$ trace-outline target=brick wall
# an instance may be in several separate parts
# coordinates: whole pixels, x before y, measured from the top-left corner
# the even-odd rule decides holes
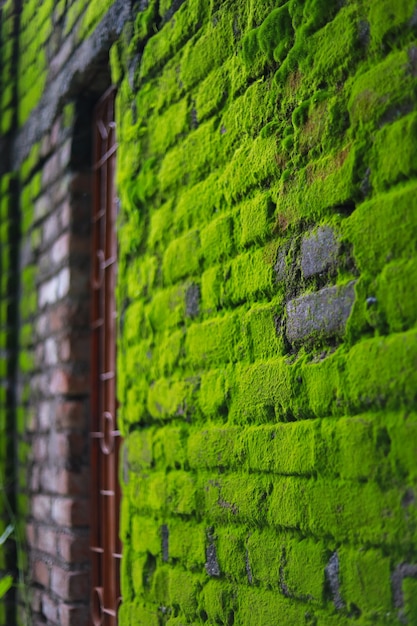
[[[1,191],[0,204],[1,226],[0,285],[0,431],[1,438],[0,459],[0,532],[1,536],[0,569],[0,579],[6,581],[8,576],[16,574],[16,557],[15,542],[20,536],[22,529],[14,515],[15,505],[15,482],[14,457],[15,453],[14,438],[16,416],[15,377],[15,364],[17,355],[16,324],[18,278],[17,273],[17,255],[18,217],[16,213],[16,182],[13,176],[3,175],[0,184]],[[0,622],[5,624],[9,622],[13,615],[14,593],[11,588],[0,607]]]
[[[10,606],[0,619],[0,623],[10,626],[16,623],[55,626],[89,624],[90,578],[90,470],[89,447],[90,413],[90,261],[92,105],[110,83],[108,51],[126,18],[128,7],[122,2],[107,3],[27,2],[9,1],[1,3],[2,33],[0,44],[3,62],[0,82],[14,95],[11,103],[3,99],[1,147],[6,157],[1,163],[2,185],[2,271],[1,302],[8,324],[13,323],[15,334],[7,338],[6,319],[2,323],[3,341],[15,345],[16,359],[9,349],[3,355],[2,383],[5,393],[1,400],[2,431],[8,435],[0,460],[10,483],[13,512],[19,524],[18,564],[14,555],[6,562],[2,552],[2,571],[16,570],[16,597],[10,596]],[[18,296],[17,308],[11,309],[11,270],[5,265],[13,251],[18,265],[14,286]],[[7,191],[11,172],[18,182],[12,204]],[[9,228],[15,222],[18,230],[16,237]]]
[[[352,0],[346,3],[238,0],[26,2],[6,0],[1,5],[1,150],[7,157],[1,164],[1,386],[0,411],[2,432],[17,431],[16,464],[4,447],[0,464],[17,483],[11,497],[28,542],[21,554],[27,582],[19,592],[19,622],[52,626],[87,623],[89,587],[88,524],[88,354],[89,188],[87,140],[79,141],[89,123],[87,107],[109,83],[109,64],[117,95],[119,223],[119,268],[117,294],[119,315],[118,376],[119,422],[125,439],[120,476],[123,492],[121,523],[123,545],[121,626],[198,624],[275,625],[413,624],[417,621],[416,486],[416,180],[416,7],[412,0]],[[9,226],[13,222],[20,237],[18,278],[11,282],[4,271],[17,246]],[[0,621],[10,626],[15,618],[4,608]],[[8,306],[18,286],[18,311]],[[2,572],[11,566],[1,558]],[[12,193],[10,179],[20,184]]]
[[[89,586],[89,533],[88,403],[89,391],[89,325],[90,179],[87,173],[73,171],[72,160],[74,106],[68,105],[22,165],[21,173],[23,224],[21,247],[21,264],[22,286],[20,302],[21,320],[19,372],[21,421],[19,446],[20,460],[20,491],[27,499],[26,508],[29,580],[35,586],[30,596],[32,623],[64,624],[87,623]]]
[[[123,473],[122,538],[124,543],[122,624],[291,624],[410,623],[416,622],[416,432],[415,395],[417,346],[414,277],[416,244],[415,115],[415,3],[326,2],[196,2],[152,4],[136,17],[131,43],[120,42],[111,50],[113,73],[120,82],[118,179],[121,202],[119,286],[120,332],[118,368],[120,415],[125,442]]]

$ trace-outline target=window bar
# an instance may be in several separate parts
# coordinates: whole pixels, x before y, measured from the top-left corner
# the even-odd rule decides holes
[[[92,220],[93,230],[92,309],[92,403],[91,436],[92,487],[93,491],[91,528],[92,574],[93,591],[92,602],[92,622],[94,626],[117,626],[117,609],[120,602],[120,575],[119,571],[121,548],[118,532],[118,521],[120,497],[120,487],[118,483],[118,463],[120,436],[116,422],[116,328],[115,283],[117,260],[116,222],[115,173],[116,145],[114,115],[114,103],[115,91],[113,87],[105,94],[96,107],[94,122],[94,159],[93,166],[94,188],[94,203]]]

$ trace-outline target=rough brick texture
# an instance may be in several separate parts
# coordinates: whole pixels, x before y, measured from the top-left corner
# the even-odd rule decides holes
[[[1,149],[7,157],[0,167],[0,354],[1,469],[14,486],[10,497],[27,542],[21,563],[30,593],[19,590],[18,622],[51,626],[87,624],[89,588],[88,353],[89,190],[88,131],[90,105],[111,80],[117,85],[117,178],[120,207],[118,222],[118,383],[119,423],[123,434],[121,532],[123,542],[121,626],[207,624],[231,626],[417,624],[417,408],[416,404],[417,366],[417,165],[416,132],[417,56],[415,0],[282,0],[268,0],[26,1],[0,2]],[[0,610],[0,623],[13,626],[12,595]],[[0,573],[11,569],[7,550],[0,560]],[[16,464],[8,446],[15,431]],[[10,518],[0,503],[1,529]]]
[[[118,369],[120,414],[125,441],[122,522],[124,548],[122,624],[238,624],[244,626],[286,624],[413,624],[417,617],[411,596],[415,583],[416,492],[416,294],[409,277],[415,264],[416,218],[415,141],[405,139],[415,123],[415,2],[205,2],[196,0],[183,3],[173,16],[166,3],[152,4],[137,18],[129,46],[120,41],[111,51],[114,75],[120,81],[118,182],[121,204],[118,299],[121,316]]]

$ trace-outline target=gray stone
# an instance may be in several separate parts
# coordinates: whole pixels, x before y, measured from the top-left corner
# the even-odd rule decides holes
[[[217,559],[217,555],[215,543],[215,540],[212,529],[208,529],[207,534],[207,538],[208,544],[206,548],[206,559],[205,568],[209,576],[216,577],[220,576],[220,569],[219,564]]]
[[[314,232],[305,237],[302,241],[301,246],[301,268],[304,278],[319,274],[336,266],[337,258],[340,248],[340,243],[336,238],[333,230],[329,226],[324,226],[319,228]]]
[[[402,608],[404,604],[404,600],[402,586],[404,578],[417,578],[417,564],[401,563],[396,568],[391,576],[394,604],[395,608]]]
[[[328,287],[316,292],[301,296],[288,302],[287,307],[286,337],[290,343],[299,343],[314,336],[328,337],[338,335],[343,332],[355,298],[354,287],[356,281],[352,281],[345,285]]]
[[[286,261],[288,250],[288,245],[284,245],[279,249],[276,262],[274,266],[274,269],[277,283],[278,282],[288,279],[288,269]]]
[[[332,596],[335,607],[340,610],[344,607],[344,603],[340,593],[339,570],[339,560],[337,552],[334,552],[331,556],[327,565],[325,569],[325,573]]]
[[[199,312],[200,304],[200,287],[196,284],[191,284],[187,290],[185,298],[186,300],[186,315],[189,317],[194,317],[198,316]]]

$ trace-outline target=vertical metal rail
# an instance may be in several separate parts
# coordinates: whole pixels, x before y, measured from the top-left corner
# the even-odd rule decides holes
[[[116,144],[114,114],[115,91],[112,87],[104,95],[96,106],[94,118],[94,134],[92,244],[92,328],[91,461],[92,496],[91,537],[93,595],[92,600],[92,623],[96,626],[117,626],[117,610],[120,599],[120,569],[121,549],[118,524],[120,493],[118,477],[118,464],[120,437],[116,422],[116,320],[115,287],[117,252],[116,227],[117,205],[114,180],[115,174]]]

